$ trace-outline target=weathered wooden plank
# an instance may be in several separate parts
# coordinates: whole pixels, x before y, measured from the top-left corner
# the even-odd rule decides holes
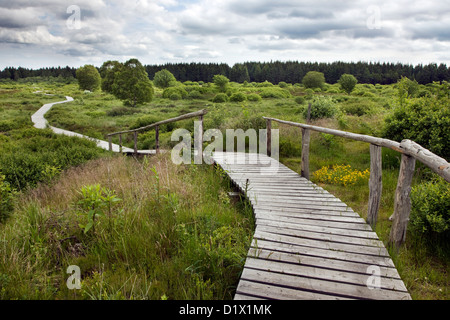
[[[253,206],[256,218],[258,218],[259,213],[272,214],[270,213],[293,217],[306,218],[318,220],[334,221],[339,222],[345,222],[365,224],[364,219],[356,216],[351,216],[342,214],[338,211],[332,212],[333,211],[316,210],[316,211],[308,209],[303,210],[299,208],[289,208],[289,210],[282,208],[278,210],[274,207],[268,209],[264,206]]]
[[[275,195],[268,193],[262,193],[258,191],[248,190],[247,193],[248,198],[256,201],[260,200],[269,201],[295,201],[292,203],[297,203],[298,200],[304,202],[306,201],[322,203],[323,202],[335,204],[344,204],[340,200],[336,198],[331,195],[327,195],[313,194],[315,195],[307,194],[296,193],[285,195],[283,193],[275,194]],[[342,206],[346,206],[345,204]]]
[[[257,249],[265,249],[277,252],[281,252],[306,255],[348,262],[364,264],[368,266],[373,265],[392,268],[396,270],[393,262],[390,257],[369,255],[353,253],[335,250],[330,250],[321,248],[317,248],[282,242],[278,242],[279,239],[274,234],[272,238],[265,240],[254,238],[250,247]]]
[[[249,268],[261,270],[270,271],[274,273],[282,273],[297,276],[299,280],[303,277],[315,279],[310,281],[316,281],[316,279],[327,280],[330,282],[339,282],[342,286],[344,283],[367,287],[368,282],[373,273],[362,274],[336,270],[326,269],[303,265],[286,263],[252,258],[253,257],[247,257],[245,270]],[[398,291],[404,294],[407,293],[405,286],[401,280],[389,278],[381,278],[379,284],[381,289]]]
[[[248,300],[268,300],[260,297],[252,296],[250,295],[237,293],[234,297],[234,300],[243,300],[241,301]]]
[[[254,200],[257,204],[268,203],[269,208],[271,205],[276,206],[281,206],[286,208],[293,207],[295,208],[314,207],[314,208],[319,207],[322,209],[334,211],[343,211],[344,208],[347,208],[347,205],[339,201],[334,201],[337,199],[325,199],[317,198],[313,199],[297,198],[289,197],[291,198],[282,198],[261,195],[257,196],[254,196],[248,199]]]
[[[279,286],[282,286],[293,289],[301,290],[323,294],[354,299],[374,299],[399,300],[408,299],[408,293],[389,290],[374,290],[364,285],[356,285],[319,279],[315,279],[294,275],[270,272],[264,270],[252,269],[245,269],[242,275],[242,279],[249,281],[258,281],[267,284]]]
[[[384,245],[381,241],[369,238],[363,238],[340,235],[307,230],[303,229],[303,230],[296,228],[279,227],[265,224],[260,224],[258,228],[259,231],[267,232],[296,237],[303,238],[314,239],[324,241],[363,246],[382,248],[384,249]]]
[[[324,208],[292,208],[278,207],[274,205],[269,209],[267,209],[267,205],[257,204],[252,206],[256,215],[260,212],[267,213],[282,213],[287,216],[297,216],[301,218],[308,218],[322,220],[326,220],[346,222],[362,223],[365,224],[365,220],[352,211],[338,210],[327,210]],[[347,212],[352,214],[344,214]]]
[[[280,300],[334,300],[345,299],[331,295],[327,295],[319,293],[307,291],[297,290],[289,288],[279,286],[250,281],[241,278],[236,293],[246,295],[244,294],[260,297],[265,299]]]
[[[327,269],[341,270],[341,271],[358,273],[363,274],[368,274],[368,269],[372,266],[366,263],[362,263],[312,256],[308,254],[295,254],[266,249],[258,247],[259,248],[251,248],[248,253],[248,256],[257,259],[271,260],[283,263],[291,263],[305,265]],[[389,278],[400,279],[399,275],[396,269],[391,267],[379,266],[379,276]]]
[[[263,231],[258,228],[255,232],[254,237],[257,239],[268,240],[275,239],[280,242],[289,243],[317,248],[332,250],[338,250],[353,253],[389,257],[387,250],[383,247],[360,246],[352,244],[335,242],[313,239],[297,237],[289,235],[272,232]]]
[[[345,233],[349,231],[348,230],[372,231],[372,230],[368,224],[337,221],[330,221],[317,219],[307,218],[303,218],[295,216],[288,216],[281,214],[273,214],[258,213],[256,219],[256,223],[261,219],[271,220],[274,219],[278,221],[285,221],[294,224],[299,224],[317,226],[321,226],[329,228],[338,229],[343,229]]]
[[[283,217],[272,217],[270,218],[258,218],[255,223],[258,225],[263,225],[276,227],[290,229],[302,230],[315,232],[319,232],[332,235],[343,235],[353,237],[361,238],[374,239],[378,240],[378,236],[374,232],[355,230],[349,231],[349,230],[334,228],[327,227],[320,225],[310,225],[299,222],[292,219],[283,219]]]

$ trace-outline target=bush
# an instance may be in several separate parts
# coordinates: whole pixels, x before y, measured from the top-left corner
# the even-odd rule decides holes
[[[254,94],[250,94],[247,96],[247,100],[249,101],[258,102],[262,100],[261,96],[259,94],[253,93]]]
[[[166,69],[157,72],[156,73],[154,77],[153,82],[156,87],[164,89],[170,87],[172,83],[176,82],[176,79],[172,73]]]
[[[102,153],[101,149],[97,147],[95,142],[85,139],[54,134],[49,130],[33,129],[24,129],[17,132],[13,132],[11,142],[6,145],[0,154],[0,170],[5,177],[5,179],[14,189],[21,190],[36,186],[38,182],[46,181],[51,167],[63,170],[69,167],[79,165],[87,161],[98,157]]]
[[[228,96],[224,93],[219,93],[213,98],[213,102],[218,103],[223,103],[228,101],[229,100]]]
[[[260,93],[260,96],[263,98],[273,98],[278,99],[287,98],[291,97],[291,96],[290,92],[284,89],[273,87],[274,88],[271,87],[267,88],[263,88]]]
[[[298,104],[303,104],[305,102],[305,98],[301,96],[299,96],[295,98],[295,102]]]
[[[325,82],[325,78],[323,73],[315,71],[311,71],[306,74],[302,80],[302,82],[305,88],[322,88]]]
[[[439,180],[420,184],[412,188],[411,195],[412,205],[409,228],[414,234],[423,236],[428,243],[435,245],[447,244],[450,239],[450,184],[440,178]]]
[[[274,85],[270,82],[266,80],[267,81],[265,81],[261,83],[257,83],[256,86],[259,87],[273,87]]]
[[[450,132],[450,103],[450,99],[438,99],[425,97],[415,99],[411,101],[407,100],[404,105],[395,109],[394,113],[385,120],[385,125],[383,137],[400,142],[404,139],[408,139],[412,140],[436,154],[446,159],[450,159]]]
[[[331,118],[336,114],[338,110],[336,105],[332,100],[330,97],[322,97],[324,96],[317,98],[312,102],[311,107],[311,113],[310,115],[311,119],[330,118]],[[306,108],[303,115],[306,119],[307,114],[308,110]]]
[[[237,93],[232,94],[230,98],[230,101],[237,102],[242,102],[246,100],[247,99],[245,94],[241,92],[237,92]]]
[[[177,87],[172,87],[166,88],[163,92],[162,97],[166,99],[170,99],[175,100],[171,98],[177,98],[177,97],[173,95],[178,95],[180,100],[181,98],[183,99],[187,97],[188,95],[187,91],[185,90],[183,86],[175,86]]]
[[[353,91],[354,88],[357,83],[357,80],[353,75],[349,74],[343,74],[340,78],[338,82],[340,86],[340,88],[349,94]]]
[[[193,90],[189,92],[188,97],[190,99],[202,99],[203,96],[202,95],[198,90]]]

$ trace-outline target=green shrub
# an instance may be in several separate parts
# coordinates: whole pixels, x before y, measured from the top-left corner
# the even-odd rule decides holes
[[[218,103],[223,103],[228,101],[229,99],[227,94],[223,93],[219,93],[213,98],[213,102]]]
[[[189,92],[188,97],[190,99],[202,99],[203,96],[202,95],[198,90],[193,90]]]
[[[290,92],[284,89],[274,87],[270,87],[268,88],[263,88],[260,93],[260,96],[263,98],[273,98],[278,99],[287,98],[291,97],[291,96]]]
[[[311,105],[311,113],[310,115],[311,119],[330,118],[331,118],[336,114],[338,110],[336,105],[330,97],[326,97],[322,96],[313,100],[313,101]],[[303,115],[306,119],[307,114],[308,110],[306,108]]]
[[[259,87],[273,87],[274,85],[270,82],[266,80],[267,81],[265,81],[261,83],[257,83],[256,86]]]
[[[6,219],[14,209],[14,202],[13,204],[14,196],[14,192],[11,187],[9,183],[5,180],[5,176],[1,174],[0,175],[0,223]]]
[[[250,94],[247,96],[247,100],[249,101],[258,102],[262,100],[261,96],[259,94],[253,93],[254,94]]]
[[[232,94],[230,98],[230,101],[237,102],[242,102],[246,100],[247,99],[245,94],[241,92],[237,92],[237,93]]]
[[[302,96],[298,96],[295,98],[295,102],[298,104],[303,104],[305,102],[305,98]]]
[[[140,111],[134,108],[126,107],[116,107],[106,112],[106,115],[112,117],[122,116],[127,115],[131,115],[139,112]]]
[[[287,88],[288,86],[288,84],[286,82],[282,81],[278,83],[278,86],[281,88]]]
[[[169,99],[173,101],[181,100],[182,98],[182,96],[178,93],[172,93],[171,95],[170,93]]]
[[[162,97],[167,99],[171,99],[171,98],[174,94],[179,96],[181,98],[185,99],[188,95],[187,91],[185,90],[183,86],[175,86],[177,87],[172,87],[166,88],[163,92]]]
[[[87,161],[98,157],[102,153],[101,149],[97,147],[95,142],[85,139],[54,134],[49,130],[42,130],[31,128],[13,132],[14,139],[6,146],[0,154],[0,170],[12,188],[20,190],[30,187],[34,187],[37,183],[48,179],[48,170],[49,166],[63,170],[69,167],[79,165]]]
[[[425,97],[406,101],[403,106],[397,107],[392,115],[386,118],[383,137],[400,142],[404,139],[409,139],[414,141],[438,155],[446,159],[450,159],[450,132],[450,99],[439,99]]]
[[[303,77],[302,82],[305,88],[322,88],[322,87],[325,83],[325,78],[323,73],[315,71],[310,71]]]
[[[409,228],[415,235],[419,235],[424,237],[426,241],[434,246],[445,244],[447,245],[450,240],[450,184],[441,178],[438,180],[420,184],[412,188],[411,193],[411,199],[412,205]]]

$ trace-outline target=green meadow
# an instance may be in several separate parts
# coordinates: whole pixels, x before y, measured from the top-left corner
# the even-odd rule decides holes
[[[308,89],[301,84],[243,83],[231,83],[223,93],[213,83],[183,82],[164,90],[155,87],[153,101],[134,107],[126,106],[112,95],[101,91],[87,92],[79,90],[77,82],[38,81],[27,83],[0,82],[0,185],[1,189],[0,234],[0,299],[229,299],[233,297],[252,237],[254,223],[251,209],[245,199],[234,203],[227,195],[233,189],[224,173],[210,165],[173,165],[168,154],[136,159],[99,150],[92,141],[55,135],[49,130],[33,129],[30,116],[44,104],[73,97],[75,101],[54,106],[45,116],[51,125],[105,140],[108,133],[137,128],[190,112],[207,109],[208,113],[204,118],[204,129],[265,129],[264,116],[297,122],[305,122],[308,105],[312,105],[312,124],[347,131],[386,138],[390,124],[399,129],[405,123],[395,116],[405,107],[419,115],[418,106],[427,107],[432,98],[439,102],[430,107],[445,127],[450,113],[448,96],[442,96],[441,84],[418,85],[414,93],[402,98],[400,84],[386,85],[358,84],[349,95],[336,84],[325,84],[322,88]],[[448,212],[426,225],[426,217],[434,215],[414,209],[406,243],[399,250],[389,249],[394,262],[413,299],[450,299],[448,234],[450,227]],[[312,181],[334,194],[365,218],[369,194],[368,179],[364,174],[350,184],[344,173],[333,172],[333,166],[349,166],[355,176],[370,168],[369,144],[314,132],[311,137],[310,173]],[[376,232],[384,243],[388,244],[395,191],[401,154],[383,149],[383,190]],[[450,200],[449,186],[423,165],[418,163],[413,182],[413,207],[424,208],[431,205],[426,197],[442,199],[438,206],[448,208]],[[273,128],[280,129],[280,161],[295,171],[301,172],[301,129],[273,123]],[[160,129],[161,149],[170,149],[176,142],[171,141],[171,133],[179,127],[194,131],[193,119],[163,125]],[[78,265],[82,273],[81,290],[69,290],[66,285],[69,265]],[[447,157],[448,141],[437,128],[430,148]],[[138,149],[155,149],[155,132],[151,130],[138,135]],[[319,172],[336,174],[336,180],[324,180]],[[124,136],[124,145],[133,147],[132,135]],[[426,195],[432,189],[441,196]],[[423,189],[426,184],[435,186]],[[430,233],[423,232],[428,226]]]

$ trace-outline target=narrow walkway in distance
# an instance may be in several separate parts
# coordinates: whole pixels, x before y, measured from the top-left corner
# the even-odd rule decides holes
[[[254,236],[236,292],[235,299],[372,299],[407,300],[411,298],[387,251],[377,235],[361,217],[340,200],[324,190],[272,158],[262,154],[228,153],[216,152],[213,156],[214,161],[225,171],[236,186],[244,193],[252,204],[255,216],[256,228]]]
[[[105,150],[109,150],[109,143],[106,141],[93,138],[74,132],[50,126],[44,116],[54,105],[59,104],[70,102],[74,100],[72,97],[66,96],[66,100],[57,102],[49,103],[44,105],[36,112],[30,117],[33,123],[35,128],[44,129],[48,127],[54,132],[58,134],[88,139],[96,142],[97,146]],[[138,150],[138,154],[156,154],[156,150]],[[120,152],[120,147],[116,144],[112,144],[112,152]],[[133,149],[125,147],[122,147],[122,152],[127,153],[134,153]]]

